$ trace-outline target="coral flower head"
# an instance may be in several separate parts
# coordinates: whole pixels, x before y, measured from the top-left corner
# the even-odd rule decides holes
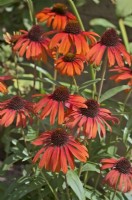
[[[0,102],[0,125],[7,127],[12,124],[15,119],[16,119],[16,126],[26,127],[27,121],[28,119],[31,124],[33,119],[31,115],[32,114],[34,113],[33,108],[33,103],[29,102],[30,101],[25,100],[19,96],[15,96],[8,100],[3,101],[5,102]]]
[[[42,27],[38,25],[34,25],[29,31],[22,30],[20,31],[21,33],[22,34],[18,35],[12,37],[16,37],[16,41],[14,47],[13,45],[13,50],[18,53],[20,57],[23,57],[25,53],[26,59],[41,60],[43,60],[45,63],[47,60],[47,55],[48,47],[50,40],[50,39],[45,36],[45,33]]]
[[[78,142],[69,134],[63,129],[61,128],[59,128],[54,130],[45,132],[41,134],[39,138],[31,143],[37,146],[42,146],[42,148],[38,151],[33,160],[34,164],[40,157],[39,167],[42,168],[44,167],[46,169],[53,172],[58,172],[63,171],[63,173],[67,173],[68,167],[69,165],[72,170],[75,168],[74,159],[74,157],[81,161],[82,162],[86,162],[88,155],[88,153],[86,147]]]
[[[61,3],[57,3],[55,4],[54,4],[52,8],[45,8],[36,14],[36,17],[39,22],[47,22],[47,26],[52,26],[53,29],[61,30],[65,30],[64,29],[69,20],[75,20],[76,18],[73,14],[69,12],[67,6]]]
[[[121,68],[118,66],[116,66],[115,69],[109,70],[112,71],[117,72],[117,74],[110,77],[110,79],[116,81],[114,82],[119,82],[124,80],[128,80],[129,79],[128,85],[131,86],[132,86],[132,69],[127,67],[123,67]]]
[[[64,54],[63,55],[67,54],[70,50],[74,51],[77,54],[81,54],[85,55],[87,54],[89,50],[89,46],[87,42],[86,37],[90,40],[92,44],[96,42],[96,40],[94,36],[98,36],[99,35],[93,32],[90,32],[82,31],[78,22],[79,21],[73,20],[72,20],[68,22],[64,30],[65,31],[61,31],[54,36],[51,40],[50,44],[50,48],[52,49],[58,45],[59,42],[58,53]]]
[[[83,131],[83,132],[89,139],[91,138],[95,138],[97,134],[98,131],[101,137],[104,137],[106,134],[106,130],[105,126],[107,126],[111,132],[112,130],[111,126],[106,122],[109,121],[110,121],[114,123],[119,122],[118,118],[115,117],[111,115],[111,113],[108,109],[102,108],[100,106],[97,101],[92,99],[87,99],[89,100],[85,101],[86,108],[83,107],[75,108],[65,117],[66,126],[72,129],[75,127],[77,127],[77,133]]]
[[[102,166],[101,168],[102,170],[110,168],[111,169],[106,176],[104,180],[105,184],[106,183],[113,188],[118,190],[124,193],[128,192],[132,190],[132,168],[131,163],[125,158],[123,157],[119,159],[112,158],[108,159],[102,159],[101,162]]]
[[[55,61],[55,67],[61,74],[70,76],[79,75],[81,74],[84,68],[84,63],[86,59],[84,56],[76,54],[70,53],[66,54],[66,55],[61,57]]]
[[[55,122],[55,119],[58,114],[58,124],[62,124],[64,120],[64,112],[66,107],[75,106],[82,106],[87,107],[83,104],[85,100],[83,97],[76,95],[70,95],[70,94],[67,88],[63,86],[59,86],[61,87],[57,87],[52,94],[44,95],[33,95],[36,96],[42,96],[42,98],[37,104],[36,102],[35,109],[36,113],[41,112],[40,117],[42,119],[43,119],[47,116],[50,115],[50,123],[52,126]]]
[[[98,42],[92,47],[88,53],[88,58],[87,56],[89,62],[93,63],[98,66],[99,65],[100,65],[103,58],[104,54],[106,54],[108,61],[109,66],[113,66],[117,61],[118,66],[123,67],[124,65],[124,61],[125,61],[130,65],[131,63],[130,56],[127,52],[124,45],[121,42],[121,41],[116,32],[115,29],[111,28],[113,29],[108,29],[102,36],[99,42]]]

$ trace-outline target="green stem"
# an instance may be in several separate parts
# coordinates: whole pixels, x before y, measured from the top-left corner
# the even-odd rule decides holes
[[[119,19],[119,25],[122,35],[124,43],[128,52],[130,52],[129,43],[127,34],[126,30],[123,19]]]
[[[74,0],[68,0],[69,3],[73,11],[73,12],[77,18],[78,21],[82,30],[85,31],[85,29],[79,14],[77,9],[73,1]]]
[[[19,82],[18,74],[17,65],[17,58],[15,54],[14,57],[14,61],[16,69],[16,76],[17,90],[17,95],[20,95],[20,91]]]
[[[123,107],[123,113],[125,110],[125,108],[130,97],[132,93],[132,89],[131,88],[127,95],[124,102]]]
[[[79,14],[77,9],[73,1],[74,0],[68,0],[69,3],[73,11],[73,12],[77,18],[78,21],[83,32],[84,30],[85,32],[85,29]],[[90,66],[90,71],[92,80],[95,80],[94,70],[92,66]],[[93,90],[95,94],[95,84],[93,84]]]
[[[98,96],[97,100],[99,101],[99,100],[101,96],[103,85],[106,72],[107,64],[107,56],[105,53],[104,59],[102,65],[102,71],[101,80],[99,88]]]
[[[57,197],[56,191],[54,191],[48,180],[46,178],[43,172],[41,170],[41,173],[46,183],[53,194],[55,198],[55,200],[59,200],[58,195]]]
[[[65,178],[66,188],[67,200],[71,200],[70,194],[68,186],[66,174],[65,176],[64,174]]]
[[[123,104],[123,108],[122,112],[124,113],[127,103],[132,93],[132,89],[131,88],[127,95]],[[123,116],[121,116],[120,121],[120,127],[121,125],[121,121],[122,123]]]
[[[37,75],[37,68],[36,70],[37,66],[38,65],[34,64],[34,76],[33,87],[35,92],[36,81]]]
[[[28,7],[31,21],[34,26],[36,23],[36,21],[34,15],[34,9],[33,5],[32,0],[26,0]]]
[[[118,184],[119,184],[120,176],[119,177],[117,181],[114,193],[112,198],[110,199],[113,200],[114,200],[116,195]]]
[[[95,191],[98,185],[100,179],[101,173],[99,173],[97,177],[95,185],[94,190]]]
[[[93,66],[89,65],[91,66],[89,67],[92,79],[93,80],[97,79],[96,78],[96,71],[94,71]],[[93,83],[93,87],[92,96],[93,100],[95,98],[96,90],[96,83]]]
[[[88,177],[88,171],[86,171],[84,178],[84,187],[87,183]]]
[[[58,70],[54,69],[54,81],[58,80],[57,79],[57,71]],[[52,89],[54,92],[55,88],[55,84],[53,84],[53,89]]]
[[[78,87],[75,77],[73,75],[73,81],[76,88],[76,92],[78,92]]]

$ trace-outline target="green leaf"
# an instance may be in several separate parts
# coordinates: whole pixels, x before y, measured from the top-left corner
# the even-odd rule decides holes
[[[132,14],[132,0],[116,0],[116,14],[121,17],[124,17],[129,15]]]
[[[106,91],[101,97],[100,99],[100,103],[108,99],[122,91],[128,89],[130,89],[130,86],[126,85],[122,85],[122,86],[115,87]]]
[[[85,200],[84,188],[83,187],[82,183],[79,178],[77,174],[73,171],[68,171],[68,173],[66,175],[68,184],[72,189],[75,193],[76,195],[79,199],[80,200]]]
[[[84,83],[80,85],[79,90],[79,91],[83,91],[84,89],[88,87],[94,83],[96,83],[100,81],[101,79],[99,77],[98,79],[87,81]]]
[[[20,2],[20,0],[0,0],[0,6],[7,6],[8,4],[17,3],[15,2]]]
[[[109,21],[103,18],[95,18],[91,20],[90,23],[91,26],[102,26],[106,28],[116,28],[116,26]]]
[[[132,29],[132,15],[127,17],[124,19],[124,24],[127,26],[131,27]]]
[[[83,172],[86,171],[94,171],[98,173],[100,173],[99,165],[96,163],[91,163],[89,162],[84,165],[83,166],[81,171]]]
[[[44,69],[38,66],[37,65],[36,69],[39,73],[40,72],[46,76],[47,78],[52,79],[53,79],[53,78],[49,72],[48,72]],[[34,64],[28,63],[20,63],[24,66],[28,66],[34,69]]]
[[[2,165],[2,171],[5,171],[9,169],[12,165],[14,163],[20,160],[22,158],[20,156],[16,155],[12,154],[14,155],[11,155],[5,159],[5,160]]]
[[[42,187],[44,184],[45,186],[45,182],[43,178],[39,176],[40,177],[31,178],[33,177],[22,177],[17,181],[16,181],[10,185],[6,191],[5,195],[3,199],[4,200],[18,200],[25,196],[26,195],[34,190],[35,190]]]

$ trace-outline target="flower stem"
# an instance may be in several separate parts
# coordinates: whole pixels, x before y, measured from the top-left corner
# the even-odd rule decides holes
[[[123,19],[120,18],[119,21],[119,25],[122,35],[124,43],[128,52],[130,52],[129,43],[127,34],[126,30]]]
[[[41,173],[46,183],[53,194],[55,198],[55,200],[59,200],[58,195],[57,197],[56,191],[54,191],[48,180],[46,178],[43,172],[41,170]]]
[[[82,30],[85,31],[85,29],[79,14],[77,9],[73,1],[74,0],[68,0],[69,3],[73,11],[73,12],[77,18],[78,21]]]
[[[26,1],[28,5],[29,12],[31,21],[34,26],[36,23],[36,21],[34,15],[34,9],[33,5],[32,0],[26,0]]]
[[[123,104],[123,108],[122,113],[124,113],[127,103],[132,93],[132,89],[131,88],[127,95]],[[123,118],[123,114],[120,119],[120,127],[121,125],[122,120]]]
[[[76,88],[76,92],[78,92],[78,87],[75,77],[73,75],[73,81]]]
[[[86,171],[84,178],[84,187],[87,183],[88,177],[88,171]]]
[[[93,68],[94,67],[90,65],[90,71],[92,79],[93,80],[97,79],[96,78],[96,73]],[[93,83],[93,87],[92,96],[93,100],[95,98],[96,90],[96,83]]]
[[[114,200],[116,195],[118,185],[120,180],[120,175],[117,181],[114,193],[111,199],[112,200]]]
[[[58,80],[57,79],[57,71],[58,70],[54,69],[54,81]],[[52,90],[54,91],[55,89],[55,84],[54,82]]]
[[[130,97],[132,93],[132,89],[131,88],[127,95],[124,102],[123,107],[123,113],[125,110],[125,108]]]
[[[100,179],[101,173],[99,173],[97,177],[95,185],[94,190],[95,191],[98,185]]]
[[[64,174],[65,178],[66,188],[67,200],[71,200],[70,194],[68,186],[66,174],[65,176]]]
[[[101,96],[103,85],[106,72],[107,62],[107,56],[105,53],[104,59],[102,65],[102,71],[101,80],[99,88],[98,96],[97,100],[99,101],[99,100]]]
[[[35,62],[34,65],[34,76],[33,87],[35,92],[36,81],[37,75],[37,68],[36,70],[37,66]]]
[[[74,0],[68,0],[69,3],[73,11],[73,12],[77,18],[78,21],[83,32],[84,30],[85,32],[85,29],[80,16],[78,11],[76,7],[74,2],[72,1]],[[90,72],[92,80],[95,80],[95,76],[93,67],[90,65]],[[94,92],[92,93],[95,93],[95,88],[96,90],[95,84],[93,84],[93,90]]]
[[[17,90],[17,95],[20,95],[20,91],[19,82],[18,74],[17,65],[17,58],[15,54],[14,56],[14,60],[16,71],[16,76]]]

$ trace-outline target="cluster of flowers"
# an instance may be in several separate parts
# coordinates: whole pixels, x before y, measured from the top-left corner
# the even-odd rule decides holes
[[[98,132],[101,138],[106,135],[106,127],[112,132],[112,129],[108,122],[119,123],[119,121],[107,108],[102,108],[98,101],[94,99],[86,99],[80,95],[70,94],[68,88],[59,85],[51,94],[35,94],[34,97],[40,97],[40,100],[36,103],[29,102],[20,96],[15,96],[5,101],[0,103],[0,125],[7,127],[16,121],[16,126],[26,127],[27,122],[32,123],[34,117],[38,117],[43,120],[48,116],[50,116],[50,126],[56,123],[60,126],[53,130],[46,131],[39,136],[32,144],[42,147],[35,156],[33,160],[34,164],[40,158],[39,167],[55,172],[63,171],[63,173],[67,173],[68,165],[72,170],[75,167],[74,158],[75,157],[82,162],[86,162],[87,158],[89,157],[87,148],[78,141],[79,137],[83,135],[89,139],[96,138]],[[83,72],[85,62],[93,63],[97,66],[101,64],[104,55],[107,55],[107,65],[112,66],[117,63],[119,66],[112,70],[121,73],[110,78],[118,81],[130,78],[129,85],[132,85],[132,73],[130,68],[124,66],[124,60],[130,67],[131,63],[131,59],[130,57],[114,29],[110,29],[105,32],[97,42],[95,37],[99,38],[99,35],[93,32],[89,32],[82,30],[76,18],[72,13],[68,12],[67,8],[64,4],[57,3],[51,8],[45,8],[36,15],[38,22],[46,22],[48,27],[55,29],[49,32],[44,32],[42,25],[34,25],[29,31],[21,30],[19,34],[10,35],[6,34],[4,37],[7,42],[12,46],[12,51],[21,57],[25,56],[26,59],[31,59],[35,61],[42,61],[47,62],[47,56],[54,58],[54,66],[61,74],[70,76],[79,75]],[[110,186],[115,188],[119,178],[118,190],[125,192],[132,190],[132,168],[130,162],[125,158],[113,159],[104,159],[101,161],[103,170],[109,168],[112,170],[106,176],[105,180]],[[5,79],[0,78],[0,92],[7,92],[5,85],[1,82]],[[47,36],[55,34],[51,39]]]

